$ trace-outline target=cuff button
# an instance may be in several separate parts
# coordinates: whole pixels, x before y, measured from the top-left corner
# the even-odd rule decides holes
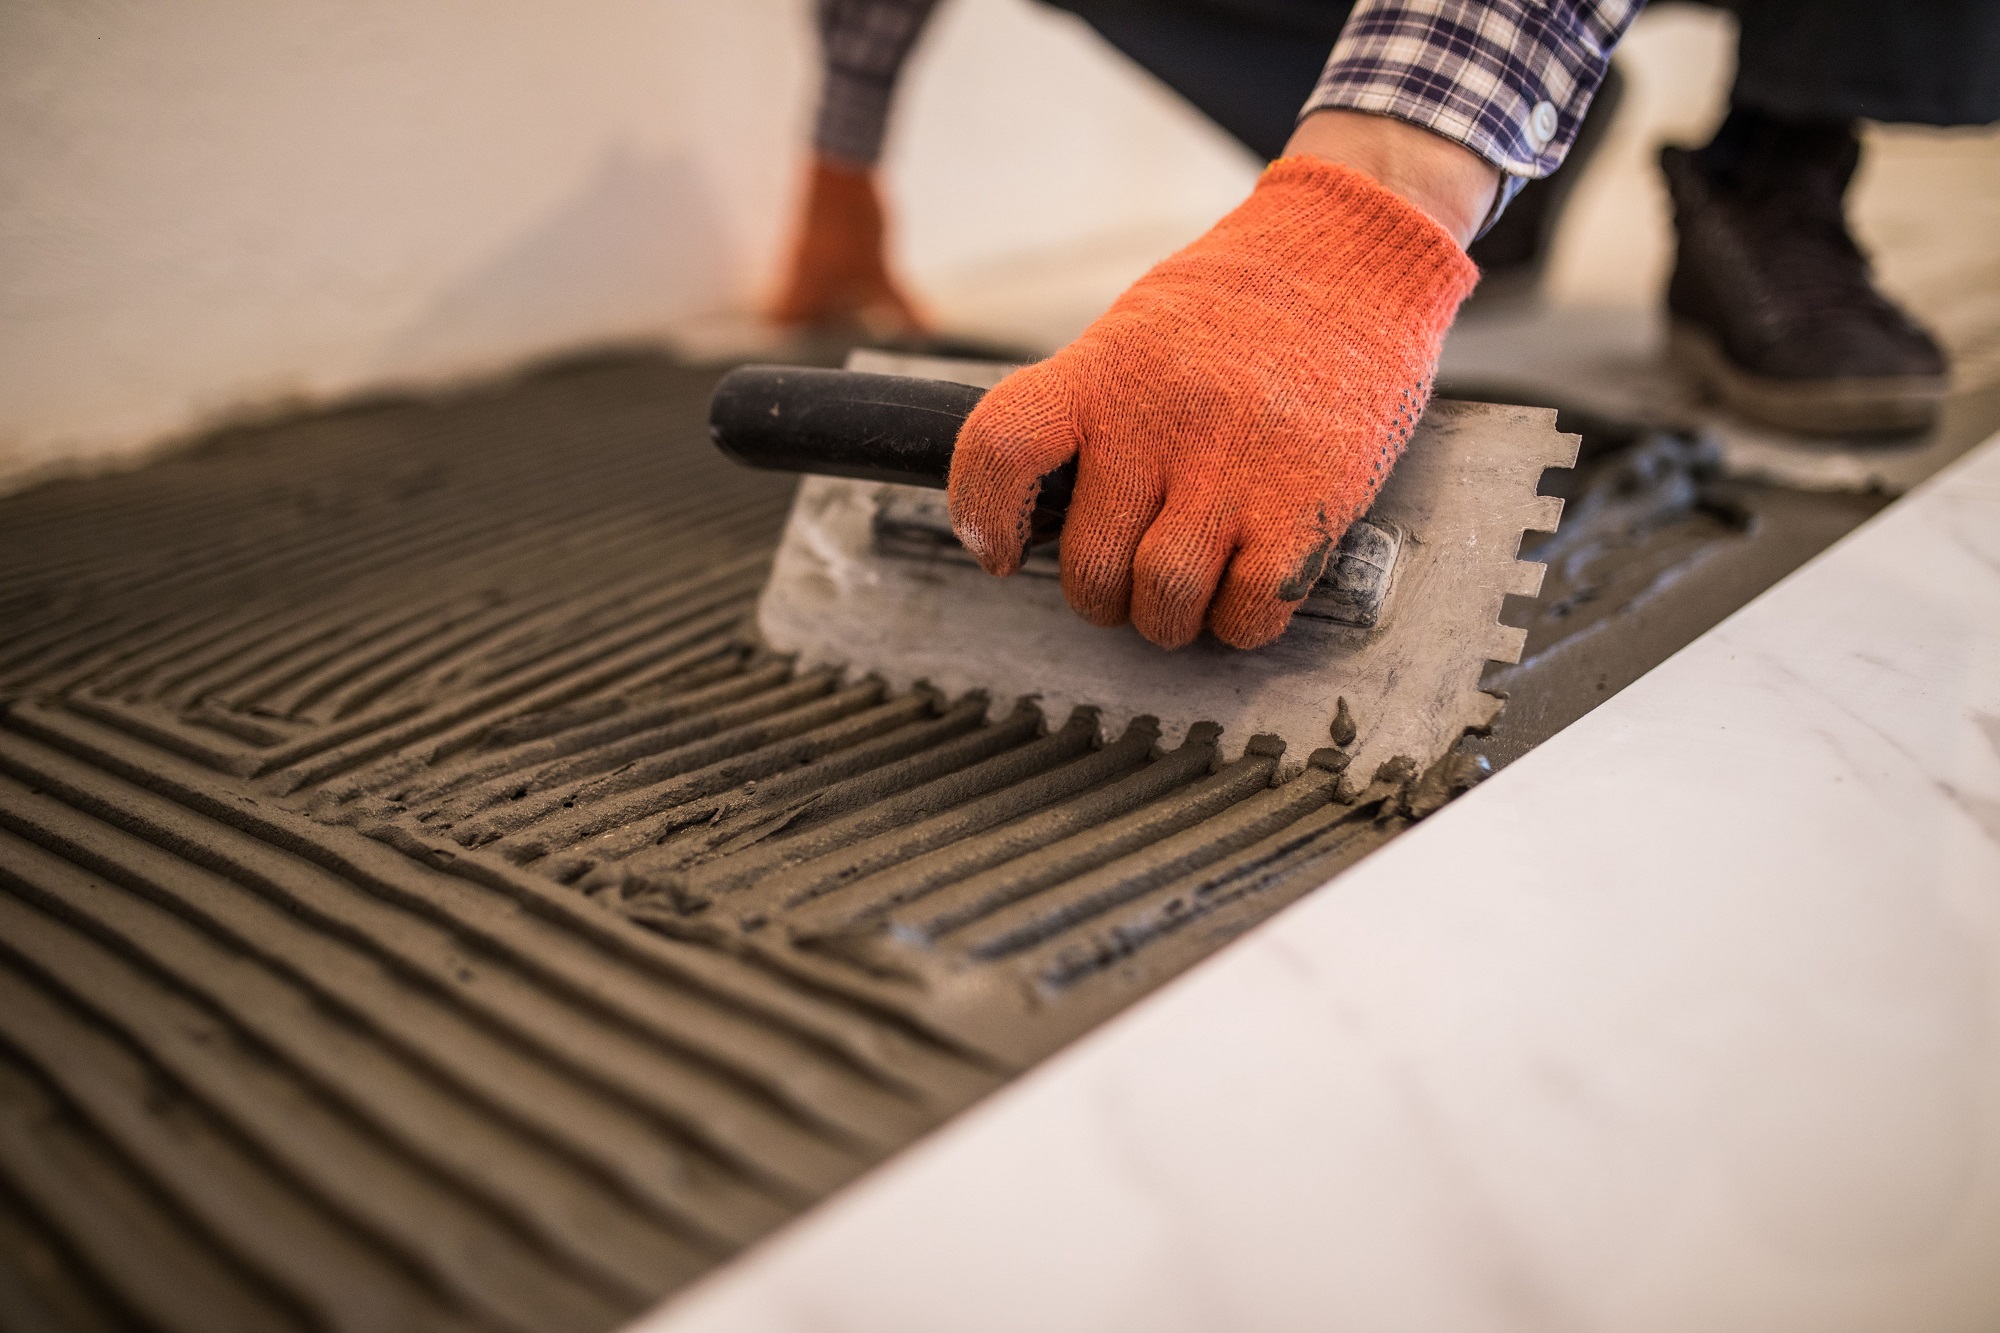
[[[1530,114],[1527,127],[1530,138],[1538,149],[1547,146],[1556,136],[1559,126],[1559,117],[1556,109],[1551,102],[1544,100],[1535,104]]]

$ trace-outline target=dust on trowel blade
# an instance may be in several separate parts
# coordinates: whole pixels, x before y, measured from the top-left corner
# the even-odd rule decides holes
[[[792,496],[789,482],[732,467],[706,445],[702,418],[714,374],[638,358],[575,367],[444,401],[378,404],[224,436],[126,475],[47,486],[0,501],[0,992],[0,1284],[17,1307],[52,1326],[607,1329],[677,1288],[1437,807],[1480,775],[1479,755],[1355,777],[1334,741],[1311,759],[1193,727],[1166,745],[1143,714],[1101,736],[1099,719],[795,668],[743,634]],[[1810,539],[1737,561],[1773,509],[1675,490],[1643,522],[1587,494],[1636,452],[1618,445],[1569,493],[1629,538],[1552,550],[1554,597],[1590,583],[1634,618],[1710,579],[1721,593],[1672,603],[1721,615]],[[1595,701],[1564,653],[1617,642],[1621,616],[1546,616],[1526,601],[1528,654],[1506,683],[1517,701],[1551,679],[1537,724]],[[1654,487],[1678,486],[1673,469],[1632,461]]]

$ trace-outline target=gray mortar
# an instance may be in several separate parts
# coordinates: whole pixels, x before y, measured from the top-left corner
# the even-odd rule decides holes
[[[1280,747],[1259,741],[1225,764],[1209,727],[1164,752],[1148,719],[1101,745],[1092,719],[792,670],[745,639],[742,626],[787,509],[790,484],[723,463],[704,440],[709,373],[642,358],[569,367],[442,401],[382,402],[220,436],[134,472],[0,498],[0,1203],[0,1319],[62,1327],[607,1328],[682,1285],[1342,868],[1594,705],[1877,508],[1871,498],[1799,495],[1725,481],[1688,441],[1583,425],[1595,456],[1548,486],[1572,499],[1564,531],[1528,554],[1552,564],[1544,597],[1514,606],[1529,654],[1489,679],[1513,699],[1494,732],[1428,773],[1348,774],[1337,744],[1279,785]]]
[[[1563,424],[1585,435],[1585,454],[1574,471],[1549,473],[1542,490],[1566,499],[1561,532],[1524,544],[1523,555],[1548,565],[1542,592],[1536,600],[1516,599],[1505,620],[1529,631],[1521,663],[1489,666],[1482,684],[1508,701],[1490,736],[1469,738],[1465,748],[1502,767],[1585,714],[1882,508],[1888,497],[1873,493],[1801,492],[1724,477],[1713,447],[1695,436],[1660,430],[1629,430],[1581,414]]]

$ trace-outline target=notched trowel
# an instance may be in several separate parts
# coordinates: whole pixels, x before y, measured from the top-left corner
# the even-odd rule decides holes
[[[1072,614],[1057,583],[1056,540],[1074,471],[1045,479],[1033,526],[1038,539],[1018,575],[989,577],[952,536],[942,492],[958,427],[984,391],[1013,367],[994,363],[854,352],[845,371],[769,366],[743,367],[723,379],[711,404],[711,434],[721,449],[749,465],[806,472],[758,607],[758,629],[772,649],[797,655],[802,667],[832,664],[881,676],[899,690],[922,680],[952,696],[978,689],[1001,701],[1032,695],[1058,721],[1077,705],[1095,707],[1104,734],[1116,735],[1137,715],[1158,717],[1164,745],[1176,745],[1194,723],[1219,723],[1231,755],[1260,732],[1284,739],[1289,771],[1328,744],[1348,749],[1350,783],[1401,756],[1423,771],[1468,731],[1489,727],[1502,703],[1478,688],[1485,661],[1519,662],[1525,633],[1497,621],[1505,594],[1536,595],[1544,566],[1516,559],[1524,531],[1554,531],[1562,501],[1535,493],[1543,470],[1574,465],[1580,437],[1558,433],[1551,409],[1434,401],[1371,510],[1353,526],[1278,642],[1246,652],[1207,638],[1169,653],[1127,627],[1106,631]]]

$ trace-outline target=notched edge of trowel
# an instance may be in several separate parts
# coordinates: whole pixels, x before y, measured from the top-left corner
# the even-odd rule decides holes
[[[1517,557],[1501,590],[1503,596],[1517,596],[1532,599],[1539,597],[1547,572],[1547,563]],[[1519,664],[1525,651],[1527,628],[1506,625],[1497,619],[1504,609],[1504,600],[1495,615],[1496,628],[1499,633],[1488,660],[1507,665]],[[1561,497],[1536,495],[1536,500],[1545,502],[1522,529],[1522,541],[1530,533],[1553,534],[1559,525],[1565,502]],[[1581,435],[1558,433],[1559,437],[1574,441],[1567,463],[1548,464],[1542,471],[1573,467],[1581,444]],[[1504,701],[1505,695],[1488,690],[1484,691]]]

